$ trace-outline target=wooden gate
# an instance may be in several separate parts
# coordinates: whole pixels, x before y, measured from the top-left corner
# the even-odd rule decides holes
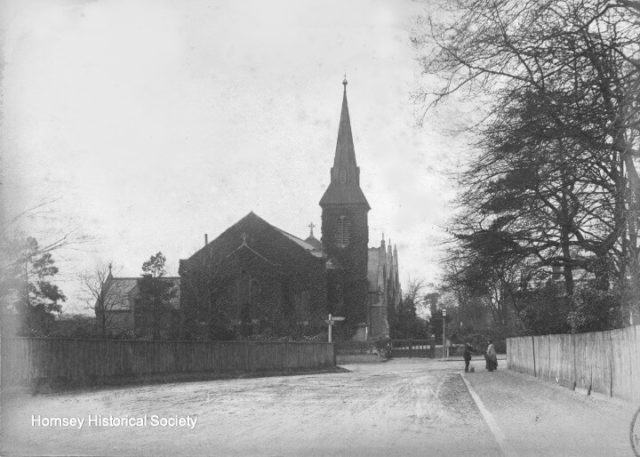
[[[392,346],[391,351],[391,357],[434,357],[431,348],[430,341],[425,339],[394,339],[390,341]]]

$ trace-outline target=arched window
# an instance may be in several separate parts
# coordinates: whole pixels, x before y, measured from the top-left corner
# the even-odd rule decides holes
[[[345,215],[341,215],[337,220],[336,229],[335,235],[336,245],[341,248],[348,246],[350,239],[350,232],[351,224],[349,220]]]
[[[252,278],[250,281],[250,301],[253,306],[259,304],[261,295],[261,289],[260,284],[256,279]]]

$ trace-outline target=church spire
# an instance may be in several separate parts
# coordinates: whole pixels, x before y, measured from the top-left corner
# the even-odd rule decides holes
[[[366,333],[365,327],[369,314],[368,308],[369,298],[367,285],[368,269],[368,243],[369,239],[368,220],[369,205],[360,187],[359,180],[360,175],[356,160],[347,99],[347,82],[345,77],[343,84],[343,96],[334,161],[331,171],[331,181],[320,201],[322,212],[322,224],[321,228],[323,253],[335,266],[336,272],[328,274],[327,290],[331,291],[327,307],[335,313],[347,317],[343,328],[364,333],[359,337],[365,337]]]
[[[346,75],[342,83],[344,87],[343,94],[343,98],[340,118],[336,150],[334,160],[334,167],[347,167],[352,166],[357,167],[349,114],[346,88],[348,83]]]
[[[356,161],[346,90],[348,82],[345,75],[343,82],[343,96],[334,161],[331,171],[331,182],[320,202],[321,207],[328,204],[361,204],[370,209],[367,201],[360,187],[360,171]]]

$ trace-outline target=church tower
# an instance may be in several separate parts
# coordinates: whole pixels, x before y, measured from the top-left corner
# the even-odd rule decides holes
[[[370,207],[360,187],[360,170],[357,166],[349,115],[346,90],[347,83],[346,78],[343,82],[344,90],[334,162],[330,175],[330,183],[319,203],[322,209],[322,224],[321,228],[323,249],[328,258],[329,273],[328,294],[329,309],[335,314],[345,316],[347,327],[352,333],[357,331],[361,335],[367,320],[368,298],[368,214]]]

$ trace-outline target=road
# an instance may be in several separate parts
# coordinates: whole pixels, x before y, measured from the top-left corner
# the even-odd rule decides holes
[[[479,409],[460,374],[460,363],[418,359],[398,359],[382,364],[362,364],[345,366],[350,372],[325,374],[211,381],[132,387],[95,391],[32,396],[16,396],[3,401],[1,455],[200,455],[243,456],[423,456],[450,455],[454,456],[605,455],[631,455],[628,440],[631,407],[619,403],[593,400],[567,390],[503,370],[493,374],[478,370],[465,378],[485,408]],[[154,415],[165,418],[189,416],[197,421],[194,427],[114,426],[57,427],[32,425],[33,417],[86,418],[91,415],[137,418]]]

